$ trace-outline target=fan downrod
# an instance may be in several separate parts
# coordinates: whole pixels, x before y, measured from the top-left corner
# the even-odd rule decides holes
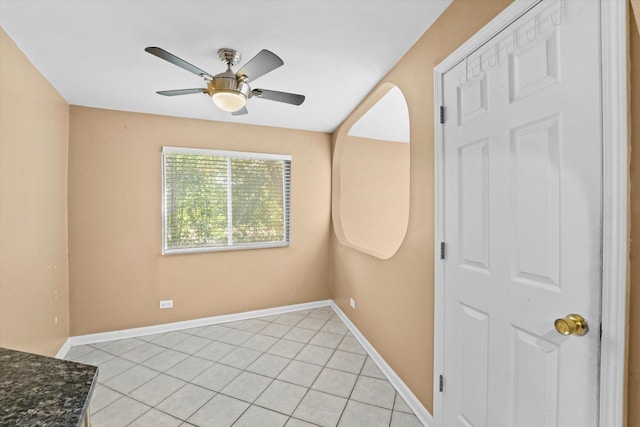
[[[222,62],[229,66],[234,66],[240,62],[242,57],[241,53],[233,49],[227,48],[222,48],[218,50],[218,56]]]

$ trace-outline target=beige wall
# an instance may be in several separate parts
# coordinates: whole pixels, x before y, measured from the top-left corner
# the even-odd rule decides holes
[[[342,232],[343,243],[362,250],[379,258],[386,259],[392,256],[402,243],[407,229],[409,210],[410,145],[406,143],[393,142],[343,135],[341,139],[341,152],[334,165],[334,173],[338,173],[340,185],[334,189],[333,201],[339,200],[335,222],[340,221],[341,227],[336,232]]]
[[[434,247],[433,151],[433,68],[461,44],[476,32],[509,4],[511,0],[455,0],[443,14],[382,81],[396,84],[405,95],[409,109],[411,128],[410,210],[408,230],[404,242],[395,255],[387,260],[381,260],[341,245],[335,238],[333,248],[334,270],[334,299],[342,309],[428,409],[432,412],[433,348],[433,307]],[[349,297],[356,299],[356,311],[349,307]],[[359,108],[366,108],[366,99]],[[352,115],[359,114],[358,108]],[[350,126],[347,118],[345,125]]]
[[[66,192],[67,188],[68,106],[64,100],[28,60],[4,31],[0,27],[0,346],[54,356],[69,335],[68,300],[67,222]]]
[[[330,134],[121,112],[72,106],[70,112],[69,173],[69,224],[71,336],[136,327],[326,299],[330,297],[329,239],[330,235]],[[161,256],[161,149],[162,145],[288,154],[292,155],[291,247],[281,248]],[[174,308],[159,310],[159,300],[174,299]]]
[[[636,1],[634,5],[635,11],[635,18],[631,15],[630,36],[630,45],[631,71],[630,75],[631,131],[631,252],[631,284],[629,308],[630,319],[629,332],[629,350],[627,411],[628,417],[628,427],[640,427],[640,365],[640,29],[639,25],[640,11],[640,1]]]

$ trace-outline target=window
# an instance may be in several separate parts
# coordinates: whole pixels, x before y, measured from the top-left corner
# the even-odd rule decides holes
[[[163,254],[272,247],[289,245],[290,170],[291,157],[283,155],[163,147]]]

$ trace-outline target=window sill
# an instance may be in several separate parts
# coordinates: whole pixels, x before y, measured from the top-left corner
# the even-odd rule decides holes
[[[173,249],[165,249],[162,251],[162,255],[174,255],[195,253],[216,252],[234,251],[239,250],[261,249],[282,247],[286,247],[290,246],[290,242],[271,242],[267,243],[246,244],[230,246],[215,246],[195,248]]]

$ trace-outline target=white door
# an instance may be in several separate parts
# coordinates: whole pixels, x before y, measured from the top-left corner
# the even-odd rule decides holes
[[[444,272],[444,364],[443,427],[590,427],[597,426],[602,227],[602,183],[600,37],[600,2],[596,0],[544,0],[444,76],[443,97],[445,110],[444,139],[444,213],[446,252]],[[590,329],[586,335],[561,336],[554,327],[554,321],[574,312],[584,316]]]

